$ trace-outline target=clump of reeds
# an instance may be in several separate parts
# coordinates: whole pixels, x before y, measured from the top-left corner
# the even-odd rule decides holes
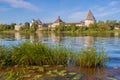
[[[4,67],[4,65],[9,66],[7,65],[11,65],[11,55],[10,57],[11,53],[11,50],[12,52],[11,48],[2,46],[0,46],[0,68]]]
[[[57,46],[59,47],[49,47],[46,45],[42,43],[38,42],[23,42],[15,46],[9,47],[11,48],[0,46],[0,66],[18,65],[35,65],[39,66],[44,65],[66,65],[71,64],[75,65],[76,64],[80,66],[81,67],[87,67],[91,68],[102,67],[105,65],[106,60],[106,56],[104,51],[102,50],[98,53],[94,47],[90,48],[82,49],[80,53],[79,51],[79,54],[75,53],[75,52],[70,50],[63,47]]]
[[[46,45],[39,42],[34,42],[32,43],[28,42],[24,42],[18,45],[13,47],[12,56],[13,62],[14,60],[16,64],[20,64],[21,66],[21,64],[26,65],[67,65],[67,60],[69,52],[67,49],[61,47],[60,49],[60,47],[58,48],[52,47],[50,48]]]
[[[80,67],[87,68],[92,68],[101,67],[105,66],[107,57],[106,56],[105,52],[103,51],[105,50],[102,50],[98,52],[97,51],[94,47],[89,47],[85,49],[82,49],[78,57],[78,58],[77,62]]]

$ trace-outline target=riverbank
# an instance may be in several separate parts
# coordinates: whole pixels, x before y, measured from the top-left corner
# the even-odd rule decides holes
[[[80,31],[56,31],[44,30],[46,31],[42,30],[39,30],[32,32],[28,30],[29,31],[23,31],[25,30],[21,31],[9,30],[4,30],[6,31],[1,31],[0,33],[13,33],[17,32],[22,33],[34,33],[38,32],[51,33],[102,33],[100,32],[105,33],[109,33],[120,32],[120,30],[113,30],[99,31],[92,30]]]
[[[67,80],[65,79],[70,80],[118,80],[120,79],[119,75],[120,77],[120,69],[109,69],[105,68],[91,69],[80,69],[80,67],[76,66],[72,66],[66,67],[61,65],[55,66],[43,65],[45,66],[25,66],[27,67],[17,66],[11,67],[7,69],[5,69],[1,71],[0,72],[0,79],[3,80],[17,80],[15,79],[22,80]]]

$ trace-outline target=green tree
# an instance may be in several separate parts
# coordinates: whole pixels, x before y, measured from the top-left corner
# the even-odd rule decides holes
[[[90,29],[88,30],[93,30],[97,31],[97,27],[98,29],[97,24],[98,23],[93,23],[91,24],[90,24],[88,28]]]
[[[116,20],[107,20],[106,23],[107,26],[109,26],[110,30],[113,30],[118,24]]]
[[[30,23],[29,22],[25,22],[24,25],[25,29],[29,29],[30,27]]]
[[[108,29],[111,28],[107,25],[106,24],[104,21],[99,21],[97,24],[99,32],[100,31],[110,30]]]
[[[30,26],[30,31],[33,32],[37,30],[38,29],[38,25],[34,23],[33,23],[31,27]]]
[[[10,25],[10,29],[13,30],[14,30],[14,28],[16,24],[17,23],[11,23]]]
[[[71,24],[71,31],[73,31],[74,32],[77,28],[75,24]]]

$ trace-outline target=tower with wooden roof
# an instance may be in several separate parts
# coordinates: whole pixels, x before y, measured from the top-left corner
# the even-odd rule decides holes
[[[85,21],[85,26],[89,26],[91,24],[96,22],[95,18],[92,13],[91,10],[89,10],[86,17],[84,23]]]
[[[61,25],[59,24],[64,23],[61,19],[59,15],[56,21],[54,21],[54,22],[51,26],[52,28],[56,28],[54,27]]]

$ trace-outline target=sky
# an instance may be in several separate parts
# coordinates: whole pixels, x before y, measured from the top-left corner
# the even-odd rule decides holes
[[[19,24],[20,23],[31,22],[32,19],[40,19],[43,23],[54,22],[57,18],[59,15],[63,21],[66,22],[81,22],[79,21],[84,20],[87,14],[88,10],[91,10],[97,21],[101,20],[105,21],[106,20],[116,20],[120,21],[120,0],[0,0],[0,23],[3,24],[8,23],[6,24],[15,23]]]

